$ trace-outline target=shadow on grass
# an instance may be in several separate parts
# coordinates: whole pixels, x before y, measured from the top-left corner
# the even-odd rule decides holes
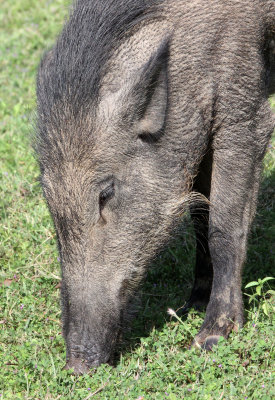
[[[191,290],[194,277],[193,272],[195,261],[195,243],[194,232],[191,220],[187,218],[184,225],[184,232],[158,257],[149,270],[143,286],[141,290],[141,302],[138,313],[132,322],[131,327],[131,331],[125,335],[125,342],[122,348],[122,352],[130,350],[140,344],[140,338],[149,336],[153,328],[161,330],[166,323],[170,318],[167,313],[167,308],[172,308],[176,311],[185,304],[189,297]],[[250,281],[274,275],[274,264],[275,252],[274,248],[275,238],[275,213],[274,209],[275,189],[275,172],[272,175],[264,179],[261,186],[257,211],[252,227],[248,246],[247,261],[244,268],[243,277],[243,287]],[[247,309],[246,297],[244,295],[245,307]]]

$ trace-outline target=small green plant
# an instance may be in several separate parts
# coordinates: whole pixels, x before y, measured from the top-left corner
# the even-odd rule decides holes
[[[268,317],[273,309],[273,312],[275,308],[269,300],[271,296],[275,296],[275,291],[270,289],[266,291],[264,290],[264,286],[267,281],[274,280],[275,278],[271,277],[266,277],[263,279],[258,279],[258,281],[253,281],[248,283],[245,287],[245,289],[253,287],[255,291],[251,294],[249,294],[245,293],[245,295],[249,297],[249,304],[253,302],[255,306],[259,306]]]

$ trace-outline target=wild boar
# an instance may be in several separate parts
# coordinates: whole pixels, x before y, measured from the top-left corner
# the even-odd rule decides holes
[[[275,123],[267,99],[274,82],[274,49],[275,9],[274,0],[213,0],[209,2],[202,0],[185,1],[175,0],[78,0],[56,43],[43,57],[37,75],[37,131],[35,147],[40,167],[42,187],[56,230],[62,273],[61,293],[63,330],[67,351],[67,368],[74,368],[75,373],[82,373],[111,359],[123,324],[127,319],[127,310],[153,257],[167,242],[181,220],[180,214],[190,203],[197,237],[197,252],[194,286],[187,307],[207,304],[205,320],[194,341],[195,345],[210,349],[220,335],[225,337],[243,324],[243,310],[241,289],[241,274],[246,255],[247,237],[256,206],[263,157]],[[192,200],[200,196],[209,200],[204,207]]]

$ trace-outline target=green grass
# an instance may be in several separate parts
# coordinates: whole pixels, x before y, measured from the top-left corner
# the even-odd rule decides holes
[[[274,398],[274,340],[274,299],[268,295],[246,305],[247,325],[237,334],[232,334],[228,341],[223,341],[211,354],[187,349],[203,320],[203,314],[191,312],[183,322],[170,318],[167,313],[167,307],[176,309],[182,305],[188,296],[193,276],[194,252],[194,241],[191,226],[186,227],[187,235],[176,242],[157,259],[156,266],[150,270],[142,291],[140,313],[134,322],[132,331],[128,333],[116,368],[103,365],[93,374],[76,378],[62,368],[65,363],[65,347],[61,334],[59,296],[59,268],[52,224],[37,181],[39,172],[29,144],[30,122],[35,105],[35,72],[43,51],[53,42],[67,12],[67,1],[2,0],[0,11],[1,40],[0,45],[1,64],[0,85],[0,177],[1,193],[0,260],[1,264],[0,281],[0,399],[39,399],[43,400],[70,399],[172,399],[270,399]],[[274,216],[275,159],[274,150],[270,146],[265,159],[265,168],[258,210],[250,238],[247,263],[243,275],[244,287],[248,282],[274,274],[275,249],[274,244]],[[269,304],[269,315],[264,315],[263,304]],[[243,290],[249,294],[253,294],[253,288]],[[271,101],[275,110],[275,96]],[[268,284],[264,285],[264,292],[268,291]]]

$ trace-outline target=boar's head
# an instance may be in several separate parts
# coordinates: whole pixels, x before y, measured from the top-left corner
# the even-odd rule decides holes
[[[52,101],[54,89],[50,77],[55,64],[49,52],[40,66],[38,78],[38,121],[39,135],[36,145],[41,171],[42,186],[56,229],[62,269],[62,286],[61,291],[63,330],[67,348],[67,368],[73,367],[77,373],[86,372],[89,368],[109,361],[111,357],[130,302],[144,274],[145,267],[169,236],[174,206],[186,190],[183,186],[183,168],[169,148],[165,137],[169,105],[168,100],[169,85],[168,76],[169,42],[165,39],[141,64],[127,70],[118,72],[118,80],[110,73],[101,85],[96,102],[77,108],[77,101],[70,101],[69,96],[56,96]]]

